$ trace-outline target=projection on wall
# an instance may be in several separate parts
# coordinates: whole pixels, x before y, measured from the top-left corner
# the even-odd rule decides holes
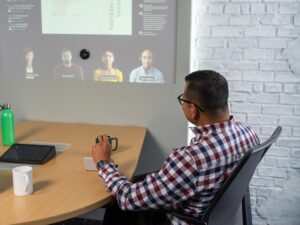
[[[177,4],[175,0],[50,0],[0,0],[0,43],[1,47],[0,70],[0,75],[5,77],[29,79],[64,79],[93,80],[99,82],[126,82],[149,83],[175,83],[176,37],[176,18]]]

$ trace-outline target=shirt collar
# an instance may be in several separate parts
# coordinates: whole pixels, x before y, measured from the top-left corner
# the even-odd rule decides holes
[[[148,74],[152,72],[153,68],[151,65],[148,69],[145,70],[143,66],[141,66],[142,72],[143,70],[145,74]]]
[[[220,123],[209,124],[200,126],[192,127],[190,127],[191,131],[196,135],[196,139],[197,139],[203,135],[205,135],[213,133],[222,133],[220,132],[231,130],[235,122],[233,116],[230,116],[230,119],[227,121]]]

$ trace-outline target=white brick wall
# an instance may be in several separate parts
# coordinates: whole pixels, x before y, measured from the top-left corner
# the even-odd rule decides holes
[[[300,0],[193,0],[191,63],[191,70],[204,69],[214,69],[226,76],[229,81],[230,93],[230,109],[235,118],[252,126],[256,131],[262,141],[266,140],[278,125],[283,126],[283,131],[279,139],[266,155],[256,172],[250,185],[253,220],[253,225],[300,225],[299,205],[300,199],[300,85],[300,74],[295,73],[293,62],[288,60],[290,55],[289,43],[300,38]]]

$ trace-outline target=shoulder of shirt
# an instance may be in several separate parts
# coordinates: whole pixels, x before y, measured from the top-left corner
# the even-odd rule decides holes
[[[121,70],[116,68],[116,70],[115,68],[116,74],[123,74]]]
[[[234,121],[234,124],[239,127],[241,128],[241,127],[248,130],[249,131],[253,132],[254,134],[254,131],[251,126],[243,123],[242,122]]]
[[[162,74],[162,72],[158,69],[157,68],[152,66],[151,69],[153,69],[153,72],[154,70],[157,74],[158,73]]]

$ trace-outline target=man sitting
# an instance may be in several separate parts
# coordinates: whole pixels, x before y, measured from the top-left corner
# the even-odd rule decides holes
[[[191,139],[190,145],[174,149],[166,160],[159,171],[148,174],[143,180],[133,183],[120,173],[111,159],[111,146],[108,141],[107,135],[100,135],[101,142],[92,147],[92,155],[99,171],[99,175],[104,181],[108,190],[115,198],[119,206],[115,205],[107,208],[103,224],[131,224],[188,224],[178,218],[151,210],[162,208],[176,208],[195,216],[201,216],[234,167],[247,150],[259,143],[258,137],[250,127],[238,122],[229,114],[228,103],[228,84],[225,78],[215,71],[204,70],[191,73],[185,78],[186,82],[183,93],[178,98],[185,116],[188,121],[196,125],[192,130],[196,136]]]

